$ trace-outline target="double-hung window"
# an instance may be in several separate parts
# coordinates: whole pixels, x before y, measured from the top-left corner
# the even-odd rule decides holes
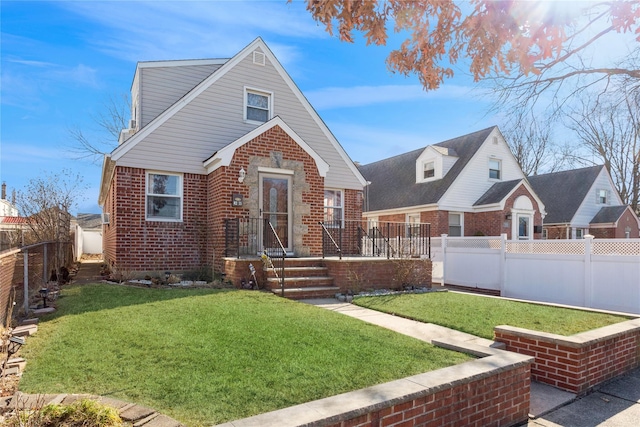
[[[431,178],[435,176],[435,164],[434,160],[429,162],[425,162],[424,165],[423,175],[423,179]]]
[[[457,237],[462,236],[462,232],[463,218],[461,213],[449,213],[448,217],[449,221],[449,236],[453,237]]]
[[[597,192],[597,203],[602,204],[607,204],[608,202],[608,191],[605,189],[599,189]]]
[[[326,226],[331,227],[341,227],[344,216],[344,199],[342,190],[325,189],[324,194],[324,221]]]
[[[490,159],[489,162],[489,178],[492,179],[500,180],[501,178],[501,161],[496,159]]]
[[[245,89],[245,120],[255,122],[265,123],[272,118],[272,93],[249,89]]]
[[[182,221],[182,176],[177,174],[147,172],[146,199],[146,220],[172,221]]]

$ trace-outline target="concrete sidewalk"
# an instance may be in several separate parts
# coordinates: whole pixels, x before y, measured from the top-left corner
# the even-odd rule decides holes
[[[489,354],[504,348],[503,344],[448,328],[428,323],[424,323],[356,306],[352,304],[339,302],[334,299],[312,299],[300,301],[349,316],[437,345],[478,355]],[[589,408],[583,408],[579,403],[591,397],[591,395],[576,401],[573,405],[565,406],[576,400],[576,395],[541,383],[531,382],[531,389],[530,416],[533,420],[529,422],[529,426],[535,427],[544,426],[588,426],[602,425],[585,423],[585,419],[598,420],[602,417],[584,418],[574,418],[582,421],[572,424],[555,424],[552,420],[567,414],[567,419],[572,420],[571,408],[577,405],[575,410],[581,413],[585,413],[595,405],[586,403]],[[636,373],[637,384],[630,380],[630,387],[636,386],[636,398],[635,410],[640,410],[640,368]],[[633,426],[640,425],[640,412],[636,412],[632,408],[627,410],[629,416],[636,416],[634,424],[602,424],[610,426]],[[627,420],[626,414],[619,414],[622,420]],[[634,395],[631,390],[626,395]],[[617,390],[616,386],[612,388]]]

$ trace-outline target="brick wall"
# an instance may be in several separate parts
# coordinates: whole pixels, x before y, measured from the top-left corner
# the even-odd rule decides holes
[[[543,226],[547,231],[547,240],[556,239],[564,239],[571,238],[571,234],[568,230],[568,226],[561,225],[557,226]]]
[[[508,326],[499,326],[495,328],[495,340],[506,344],[507,350],[535,357],[531,370],[532,379],[581,395],[587,392],[598,384],[619,375],[640,365],[640,318],[620,323],[569,337],[537,332]]]
[[[431,223],[431,235],[434,237],[438,237],[444,234],[449,234],[448,211],[426,211],[421,213],[420,222],[425,223]]]
[[[394,427],[409,426],[434,427],[466,426],[471,427],[512,426],[527,422],[530,403],[530,358],[504,352],[498,356],[493,356],[375,386],[365,389],[339,395],[248,418],[245,423],[226,423],[218,427],[231,427],[238,424],[255,425],[277,425],[283,427],[306,425],[330,427]]]
[[[350,288],[355,292],[373,289],[400,289],[405,285],[411,285],[431,288],[431,278],[432,264],[430,259],[382,259],[325,259],[318,262],[317,266],[326,266],[328,270],[328,275],[334,279],[334,285],[339,287],[343,292]],[[264,283],[266,275],[263,270],[263,264],[259,258],[251,259],[224,258],[222,268],[227,278],[238,288],[242,279],[248,280],[250,276],[249,271],[249,264],[252,263],[256,270],[259,283]]]
[[[105,202],[112,205],[110,224],[104,228],[105,256],[111,265],[116,267],[120,272],[165,271],[182,271],[200,268],[208,263],[204,256],[207,236],[206,223],[206,176],[194,174],[183,174],[183,222],[146,221],[145,216],[145,193],[146,171],[142,169],[117,166],[115,170],[112,191]]]
[[[343,292],[348,289],[360,291],[371,289],[400,289],[405,285],[411,285],[431,287],[431,259],[408,259],[345,259],[341,260],[333,259],[325,259],[324,263],[328,269],[328,273],[334,280],[335,286],[339,286]]]

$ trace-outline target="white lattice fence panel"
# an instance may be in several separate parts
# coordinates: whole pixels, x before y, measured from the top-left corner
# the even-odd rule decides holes
[[[640,256],[640,240],[636,239],[632,240],[628,239],[618,239],[614,240],[594,240],[592,243],[592,254],[597,255],[611,255],[634,256]]]
[[[506,249],[507,253],[532,254],[550,254],[573,255],[584,255],[585,251],[585,241],[579,241],[553,240],[539,240],[537,241],[527,241],[507,242],[507,246]]]
[[[500,249],[501,245],[501,238],[486,238],[480,237],[478,238],[447,238],[447,247],[456,248],[483,249]]]

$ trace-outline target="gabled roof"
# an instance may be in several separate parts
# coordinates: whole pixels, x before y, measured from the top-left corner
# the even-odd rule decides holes
[[[143,128],[113,150],[109,157],[115,162],[149,135],[212,85],[224,76],[249,54],[260,48],[307,111],[326,137],[342,158],[347,166],[363,187],[367,183],[346,152],[312,106],[262,39],[258,37],[233,57],[225,62],[208,77],[159,115]]]
[[[491,204],[499,203],[520,184],[524,180],[520,179],[514,180],[496,183],[491,187],[475,202],[473,206],[479,206]]]
[[[278,116],[277,116],[243,136],[212,155],[202,163],[209,174],[221,166],[229,166],[236,150],[238,148],[272,128],[278,126],[302,148],[306,152],[314,159],[317,168],[320,176],[325,177],[329,169],[329,164],[325,161],[296,133]]]
[[[19,225],[25,225],[28,223],[28,219],[26,217],[6,216],[1,218],[0,219],[0,223],[6,224]]]
[[[97,229],[102,227],[102,218],[101,214],[96,214],[79,213],[77,216],[77,222],[80,227],[87,230],[92,229]]]
[[[604,167],[603,165],[532,176],[527,178],[533,188],[545,205],[547,214],[545,221],[546,224],[558,224],[571,222],[593,184],[596,179]]]
[[[367,191],[368,195],[368,211],[373,211],[432,204],[437,203],[445,193],[490,134],[496,127],[494,126],[483,130],[435,144],[435,147],[446,149],[448,153],[455,153],[458,159],[445,176],[441,179],[428,182],[416,183],[416,161],[427,147],[369,164],[360,166],[360,171],[367,181],[371,182]]]
[[[601,208],[598,212],[590,222],[590,224],[594,224],[613,223],[617,222],[621,217],[624,212],[629,206],[623,205],[617,206],[608,206]]]

